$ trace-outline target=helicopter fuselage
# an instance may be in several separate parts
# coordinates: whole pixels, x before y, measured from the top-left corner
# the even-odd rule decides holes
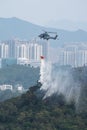
[[[40,39],[42,39],[47,40],[52,39],[56,40],[58,36],[57,34],[53,37],[48,34],[49,33],[55,33],[53,32],[46,32],[44,33],[43,33],[39,35]]]
[[[52,37],[48,35],[41,34],[39,35],[40,39],[44,39],[47,40],[52,39],[56,40],[58,36],[57,34],[55,37]]]

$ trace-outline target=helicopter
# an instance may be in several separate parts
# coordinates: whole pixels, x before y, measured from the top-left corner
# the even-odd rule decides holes
[[[41,37],[39,38],[42,39],[47,40],[52,39],[56,40],[58,36],[57,33],[58,32],[49,32],[42,30],[45,32],[41,34],[37,37]],[[56,35],[54,37],[49,35],[49,33],[52,33]]]

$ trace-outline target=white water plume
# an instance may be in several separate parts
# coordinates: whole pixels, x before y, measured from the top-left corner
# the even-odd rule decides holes
[[[76,105],[77,104],[79,99],[80,93],[80,85],[78,83],[74,82],[74,81],[71,71],[66,69],[55,67],[50,63],[45,61],[46,60],[42,60],[41,63],[40,76],[41,74],[40,78],[40,82],[42,83],[41,91],[42,90],[46,92],[44,97],[42,98],[44,99],[48,97],[53,95],[54,94],[60,95],[61,93],[64,96],[66,101],[68,102],[75,101]]]

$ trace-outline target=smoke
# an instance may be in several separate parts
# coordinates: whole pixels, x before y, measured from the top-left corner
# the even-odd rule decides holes
[[[46,93],[45,94],[43,98],[44,99],[53,95],[54,94],[58,95],[62,94],[64,97],[67,103],[72,102],[70,101],[74,101],[76,105],[77,104],[78,104],[80,93],[80,87],[79,83],[75,82],[70,69],[65,69],[62,67],[58,68],[60,67],[56,67],[49,62],[47,62],[44,60],[41,61],[40,76],[40,82],[42,83],[41,90],[42,90]]]

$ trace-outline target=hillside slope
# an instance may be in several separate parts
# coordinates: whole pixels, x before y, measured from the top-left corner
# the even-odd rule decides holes
[[[66,104],[63,99],[62,96],[58,96],[57,99],[55,96],[42,100],[42,97],[39,97],[35,94],[39,87],[40,86],[34,86],[25,94],[24,94],[20,97],[12,99],[0,104],[0,130],[40,130],[79,130],[87,130],[87,117],[86,119],[87,114],[86,112],[78,113],[76,113],[75,107],[73,103],[69,104]]]
[[[39,78],[39,68],[29,67],[31,66],[26,66],[20,65],[22,66],[18,65],[11,65],[13,66],[8,66],[4,68],[0,69],[0,85],[3,84],[10,84],[14,86],[17,84],[22,84],[24,88],[28,89],[28,88],[36,83]]]

